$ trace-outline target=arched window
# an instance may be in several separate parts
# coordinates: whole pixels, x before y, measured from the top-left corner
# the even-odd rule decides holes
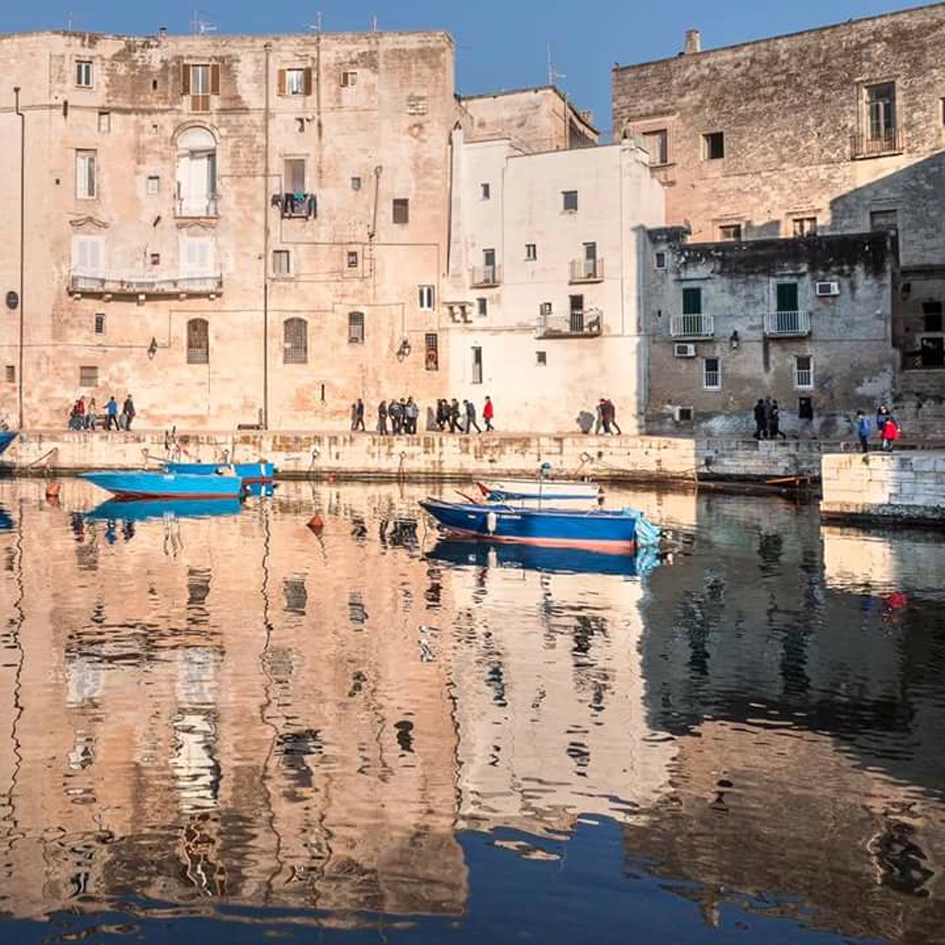
[[[177,139],[177,185],[178,215],[185,217],[213,217],[217,215],[217,183],[216,140],[208,129],[201,127],[191,127],[182,132]]]
[[[187,364],[209,364],[209,341],[208,320],[195,317],[187,322]]]
[[[302,318],[289,318],[284,323],[283,360],[285,364],[306,364],[308,359],[307,322]]]

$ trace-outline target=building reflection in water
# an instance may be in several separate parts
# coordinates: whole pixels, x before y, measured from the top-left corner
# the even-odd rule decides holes
[[[5,658],[0,671],[0,908],[21,917],[133,895],[198,909],[221,903],[294,909],[340,926],[377,916],[460,916],[471,907],[461,831],[515,828],[528,835],[567,838],[578,823],[606,816],[621,823],[628,862],[641,856],[701,885],[689,892],[712,923],[730,890],[792,893],[817,910],[817,921],[851,934],[884,935],[906,927],[918,942],[942,915],[943,765],[941,754],[945,631],[933,564],[913,581],[896,537],[870,557],[870,575],[857,575],[846,536],[820,530],[815,510],[749,500],[645,492],[623,499],[691,538],[667,564],[640,578],[624,560],[607,566],[438,541],[415,513],[419,489],[287,485],[269,502],[252,501],[231,516],[154,518],[86,517],[96,498],[84,485],[67,481],[60,509],[42,503],[39,483],[6,483],[0,489],[9,527],[0,529],[0,600]],[[930,561],[938,552],[916,537],[905,553]],[[316,507],[327,523],[319,537],[304,526]],[[888,589],[902,589],[906,602],[890,607]],[[517,840],[508,848],[530,857],[536,850]]]

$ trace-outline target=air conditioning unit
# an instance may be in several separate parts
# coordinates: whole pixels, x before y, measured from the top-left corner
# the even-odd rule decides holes
[[[694,358],[696,355],[696,348],[694,344],[688,343],[674,343],[674,356],[677,358]]]
[[[840,285],[836,282],[817,282],[815,288],[815,293],[817,297],[834,297],[840,295]]]
[[[694,411],[692,406],[675,406],[673,409],[673,414],[675,422],[680,423],[692,423],[694,418]]]

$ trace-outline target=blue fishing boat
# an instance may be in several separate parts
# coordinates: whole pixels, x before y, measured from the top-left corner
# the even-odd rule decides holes
[[[3,454],[6,449],[14,442],[18,435],[17,431],[12,431],[0,430],[0,454]]]
[[[168,519],[200,518],[240,514],[242,503],[237,499],[178,499],[168,500],[146,499],[110,499],[84,514],[87,519],[101,521],[117,520],[127,522],[140,522],[152,519]]]
[[[164,464],[167,471],[173,473],[192,475],[213,475],[223,472],[230,472],[240,478],[247,484],[264,483],[273,482],[276,470],[274,464],[266,461],[261,461],[253,463],[225,463],[221,464],[168,462]]]
[[[659,540],[659,529],[646,521],[641,512],[632,509],[573,511],[558,509],[513,508],[505,505],[483,505],[475,503],[452,503],[430,497],[420,502],[421,507],[431,515],[446,532],[455,536],[482,539],[498,543],[521,543],[563,548],[582,548],[614,553],[632,553],[638,544],[649,544]]]
[[[83,478],[121,498],[130,499],[238,499],[244,492],[243,480],[235,475],[190,475],[156,471],[99,471],[82,474]]]

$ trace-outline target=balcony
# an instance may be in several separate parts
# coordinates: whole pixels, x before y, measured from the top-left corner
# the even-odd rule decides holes
[[[208,297],[212,299],[223,292],[223,274],[165,278],[142,275],[90,275],[73,272],[69,279],[69,292],[76,300],[83,296],[98,297],[108,300],[113,297],[132,297],[141,300],[146,298],[189,297]]]
[[[904,137],[901,127],[880,131],[877,135],[870,132],[852,136],[851,143],[852,159],[860,159],[900,153],[904,150]]]
[[[497,265],[474,267],[470,270],[470,285],[474,288],[485,288],[498,286],[501,282],[502,276],[501,267]]]
[[[218,207],[219,198],[217,194],[181,197],[176,198],[175,215],[179,218],[218,218]]]
[[[602,312],[597,309],[583,311],[574,311],[566,315],[559,316],[552,314],[539,316],[536,337],[540,339],[599,337],[602,333]]]
[[[574,284],[602,282],[604,278],[604,260],[600,258],[591,259],[579,258],[570,261],[570,283]]]
[[[671,337],[675,339],[697,339],[712,338],[714,334],[714,316],[705,314],[684,314],[671,316],[670,327]]]
[[[764,317],[764,334],[768,337],[804,337],[811,334],[811,316],[809,311],[782,311],[782,312],[766,313]]]
[[[317,202],[315,193],[277,193],[272,196],[271,205],[279,210],[282,219],[314,219],[317,215]]]

